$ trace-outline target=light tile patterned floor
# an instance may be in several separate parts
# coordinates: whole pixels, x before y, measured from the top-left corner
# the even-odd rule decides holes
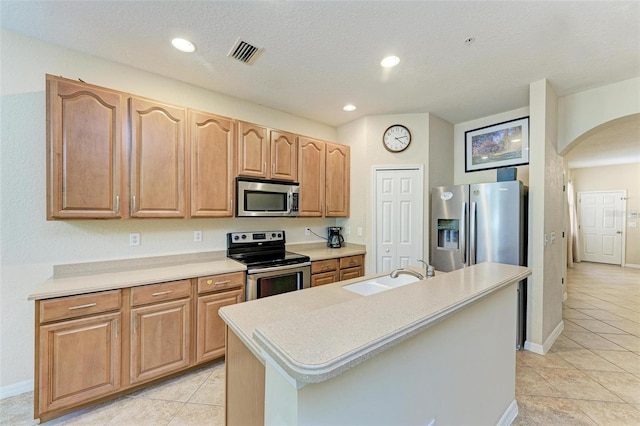
[[[565,330],[545,356],[525,351],[517,352],[517,372],[516,393],[520,414],[513,425],[640,425],[640,270],[606,265],[582,263],[568,270],[567,284],[569,297],[564,305]],[[219,363],[212,366],[88,409],[45,423],[52,425],[224,425],[224,363]],[[28,393],[0,401],[0,425],[32,425],[37,423],[32,418],[33,394]]]
[[[565,327],[563,333],[544,357],[524,350],[517,353],[516,397],[520,414],[513,425],[640,425],[640,270],[609,265],[582,262],[567,270],[567,287],[568,297],[564,304],[563,314]]]

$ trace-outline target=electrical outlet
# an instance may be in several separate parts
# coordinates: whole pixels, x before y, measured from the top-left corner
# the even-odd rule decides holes
[[[345,229],[346,235],[350,235],[350,226],[347,226]]]
[[[363,234],[363,228],[361,227],[357,227],[357,236],[361,237]]]
[[[305,227],[305,235],[309,236],[311,232],[309,227]]]
[[[141,238],[140,233],[130,233],[129,240],[130,247],[131,246],[139,246],[140,244]]]
[[[195,230],[193,236],[193,241],[196,242],[201,242],[202,240],[202,231],[198,230]]]

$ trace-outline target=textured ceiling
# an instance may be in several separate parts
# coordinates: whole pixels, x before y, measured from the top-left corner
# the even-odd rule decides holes
[[[640,1],[549,1],[274,1],[0,1],[0,21],[2,28],[62,46],[125,64],[327,124],[337,126],[366,115],[431,112],[454,124],[528,105],[529,83],[546,77],[559,96],[640,76]],[[227,58],[227,53],[239,37],[264,49],[252,66]],[[175,51],[168,41],[178,36],[190,39],[198,48],[192,55]],[[385,71],[378,65],[382,57],[392,54],[402,58],[398,67]],[[355,103],[359,109],[348,114],[340,108],[347,103]],[[470,46],[463,43],[469,36],[476,39]]]

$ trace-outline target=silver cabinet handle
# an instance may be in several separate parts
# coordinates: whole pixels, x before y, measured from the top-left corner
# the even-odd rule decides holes
[[[117,317],[114,321],[115,338],[117,339],[118,337],[118,321]]]
[[[174,291],[161,291],[163,292],[158,292],[152,293],[152,296],[157,296],[166,295],[171,293]]]
[[[275,173],[275,163],[272,163],[272,170],[271,172],[273,176]]]
[[[97,303],[90,303],[88,304],[80,305],[69,307],[68,310],[72,310],[83,309],[93,307],[97,305]]]
[[[266,173],[266,162],[264,162],[263,165],[262,173]]]
[[[115,212],[118,213],[120,209],[120,199],[119,195],[116,195],[115,206]]]
[[[466,246],[467,248],[466,239],[466,227],[465,227],[467,212],[467,203],[463,201],[462,206],[459,235],[460,248],[461,256],[463,265],[467,266],[467,259]]]
[[[206,284],[209,285],[213,284],[216,286],[223,285],[228,283],[232,281],[230,280],[216,281],[214,284],[213,280],[210,279],[206,281]]]
[[[136,211],[136,197],[137,196],[133,195],[131,197],[131,213],[135,213]]]
[[[470,211],[469,238],[469,265],[475,265],[476,263],[476,217],[476,211],[477,207],[475,202],[472,202]]]

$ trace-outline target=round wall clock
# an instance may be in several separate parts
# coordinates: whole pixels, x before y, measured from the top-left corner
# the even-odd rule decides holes
[[[389,151],[395,153],[400,152],[406,149],[409,145],[411,141],[411,134],[408,128],[402,125],[396,124],[387,128],[383,134],[382,141],[385,148]]]

